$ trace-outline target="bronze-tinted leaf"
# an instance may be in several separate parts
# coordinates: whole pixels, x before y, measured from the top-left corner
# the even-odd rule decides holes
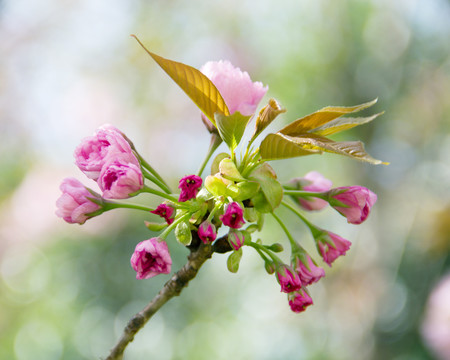
[[[260,154],[263,160],[270,160],[283,159],[314,154],[321,153],[321,151],[315,150],[307,150],[298,145],[283,134],[278,133],[276,134],[268,134],[265,138],[260,145]]]
[[[136,36],[132,35],[144,49],[165,72],[170,76],[201,110],[215,126],[214,114],[219,113],[225,115],[229,115],[229,111],[222,96],[213,83],[202,73],[198,70],[188,65],[164,58],[149,51]]]
[[[345,107],[329,106],[319,110],[302,118],[296,120],[279,131],[279,133],[286,135],[293,136],[297,136],[306,133],[340,117],[344,115],[360,111],[369,107],[376,103],[377,99],[373,100],[373,101],[366,103],[350,107]]]
[[[275,118],[280,114],[286,112],[286,109],[281,107],[279,103],[274,99],[270,99],[268,105],[261,109],[255,123],[255,131],[251,139],[251,143]]]
[[[312,133],[320,135],[325,136],[331,135],[342,131],[347,130],[360,125],[367,123],[371,121],[377,117],[383,114],[385,112],[383,112],[367,117],[360,117],[356,118],[342,117],[331,121],[315,129],[309,131],[309,133]]]

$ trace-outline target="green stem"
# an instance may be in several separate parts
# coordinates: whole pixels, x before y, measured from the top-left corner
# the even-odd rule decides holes
[[[105,201],[103,207],[105,211],[106,211],[119,208],[126,208],[140,210],[147,211],[145,212],[153,211],[154,209],[143,206],[137,204],[123,203],[119,203],[107,201]]]
[[[282,263],[282,260],[274,254],[268,249],[263,245],[253,242],[249,242],[244,244],[252,247],[259,253],[263,251],[276,263]],[[262,257],[264,258],[264,254]]]
[[[222,139],[218,135],[213,133],[212,135],[210,144],[207,155],[201,165],[199,170],[197,174],[199,176],[201,176],[208,162],[212,155],[218,147],[222,142]]]
[[[145,185],[144,188],[139,192],[145,192],[153,194],[169,200],[177,204],[179,204],[177,199],[174,197],[170,195],[159,191],[151,188]]]
[[[310,192],[299,190],[289,190],[285,189],[284,191],[284,195],[288,195],[304,197],[314,197],[322,199],[326,201],[328,200],[328,196],[327,192]]]
[[[315,238],[320,232],[321,233],[322,231],[317,227],[310,222],[293,206],[287,202],[283,200],[281,203],[286,207],[296,214],[308,227]]]
[[[296,248],[297,244],[285,225],[277,215],[273,212],[271,214],[279,224],[287,236],[290,242],[292,248]]]
[[[136,150],[136,154],[138,158],[141,165],[146,169],[157,179],[163,184],[164,184],[168,191],[168,193],[172,193],[172,192],[169,187],[164,180],[151,166]]]
[[[188,213],[186,214],[185,214],[176,219],[173,223],[164,230],[159,237],[163,239],[165,239],[176,226],[180,223],[188,219],[191,215],[192,214]]]
[[[168,186],[159,180],[144,168],[142,168],[142,172],[144,177],[152,182],[168,194],[170,194],[172,193]]]

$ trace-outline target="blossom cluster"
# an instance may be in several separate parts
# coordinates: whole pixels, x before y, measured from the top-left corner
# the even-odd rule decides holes
[[[274,274],[293,312],[302,312],[313,303],[308,287],[325,276],[325,271],[291,234],[276,212],[279,205],[288,208],[308,227],[322,261],[329,266],[350,249],[351,242],[332,232],[318,227],[309,221],[305,214],[331,207],[345,217],[350,224],[360,224],[366,220],[377,198],[373,192],[363,186],[332,187],[332,182],[315,170],[281,185],[261,149],[252,147],[253,141],[276,116],[284,111],[274,99],[261,110],[256,120],[255,131],[243,155],[238,159],[235,149],[250,118],[255,114],[258,105],[269,88],[261,83],[252,81],[249,75],[225,61],[206,63],[197,75],[208,78],[217,93],[212,99],[221,96],[226,104],[226,112],[212,117],[200,106],[203,121],[212,136],[214,146],[210,149],[204,162],[208,161],[219,143],[225,141],[231,152],[218,154],[213,160],[210,174],[202,178],[203,165],[198,174],[183,176],[178,183],[179,193],[174,193],[164,180],[137,151],[132,143],[121,131],[110,125],[101,126],[93,136],[83,139],[75,151],[75,163],[86,176],[97,183],[100,193],[82,185],[78,180],[71,178],[63,180],[61,187],[62,195],[57,201],[57,214],[69,223],[83,224],[86,220],[111,209],[126,208],[146,211],[161,218],[163,222],[145,222],[151,231],[162,233],[137,244],[130,261],[138,279],[147,279],[157,275],[170,273],[172,263],[166,239],[173,230],[179,243],[193,251],[201,246],[213,246],[215,242],[225,242],[221,252],[230,252],[227,264],[229,271],[237,272],[244,245],[255,250],[260,256],[268,273]],[[280,243],[265,244],[253,235],[263,229],[266,215],[273,216],[285,233],[290,247],[290,261],[285,262],[276,254],[285,251]],[[161,198],[160,204],[155,208],[115,200],[127,199],[142,193],[149,193]],[[271,156],[275,159],[285,155],[276,149]],[[224,228],[224,236],[218,238],[219,228]],[[197,93],[188,93],[194,100]],[[288,134],[284,127],[279,134]]]

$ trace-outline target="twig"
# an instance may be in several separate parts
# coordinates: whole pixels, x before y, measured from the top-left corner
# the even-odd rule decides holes
[[[210,258],[214,252],[223,253],[232,250],[225,237],[216,240],[213,247],[211,244],[203,244],[198,238],[194,240],[196,244],[191,244],[191,252],[188,257],[188,262],[176,273],[172,277],[164,286],[161,290],[145,308],[131,318],[125,328],[122,335],[116,344],[111,350],[109,356],[104,360],[122,360],[124,351],[129,343],[133,341],[135,335],[160,308],[169,300],[174,296],[178,296],[181,292],[196,275],[204,262]]]

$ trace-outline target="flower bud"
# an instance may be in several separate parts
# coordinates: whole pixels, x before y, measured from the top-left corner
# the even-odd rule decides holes
[[[178,241],[182,244],[187,246],[191,244],[192,239],[192,235],[191,231],[190,224],[189,222],[181,222],[176,226],[175,231],[175,236]]]
[[[290,307],[293,312],[299,313],[305,311],[307,307],[313,304],[313,302],[306,289],[302,288],[301,290],[294,292],[288,294],[288,298]]]
[[[89,199],[96,199],[100,202],[102,201],[101,197],[93,192],[91,192],[80,182],[74,178],[65,178],[59,187],[62,192],[62,194],[56,203],[57,207],[56,215],[62,218],[69,223],[74,223],[83,224],[88,219],[93,216],[92,213],[99,211],[101,206]]]
[[[224,215],[220,216],[220,220],[224,223],[223,224],[231,228],[236,229],[240,228],[245,222],[243,218],[243,210],[241,206],[236,202],[231,202],[226,207]]]
[[[228,240],[233,249],[237,251],[238,250],[241,248],[244,243],[245,239],[245,238],[244,234],[240,231],[232,230],[230,230],[228,234]]]
[[[281,286],[281,291],[287,293],[293,292],[299,290],[302,285],[301,281],[297,273],[289,266],[285,264],[278,264],[276,270],[276,276],[278,281]]]
[[[158,215],[164,218],[169,225],[173,223],[174,219],[174,208],[171,206],[165,203],[161,203],[155,210],[149,212]]]
[[[329,266],[340,256],[345,255],[351,246],[351,242],[343,238],[338,235],[331,232],[323,231],[321,235],[315,238],[317,247],[323,259]]]
[[[292,266],[296,271],[300,278],[304,287],[318,281],[318,280],[326,275],[324,269],[317,266],[312,258],[305,252],[298,252],[293,254],[292,259]]]
[[[295,186],[293,187],[298,190],[302,190],[310,192],[325,192],[331,189],[332,185],[332,182],[324,177],[323,175],[316,171],[311,171],[302,178],[297,178],[290,181],[289,185]],[[301,197],[293,196],[299,203],[302,208],[308,211],[320,210],[328,205],[326,201],[318,198],[310,197]]]
[[[217,235],[215,226],[210,221],[206,220],[200,224],[198,228],[198,235],[201,240],[206,244],[211,243],[216,239]]]
[[[198,191],[202,184],[202,178],[196,175],[190,175],[184,177],[180,179],[178,188],[181,189],[181,190],[178,202],[184,202],[196,197]]]
[[[377,195],[365,187],[359,186],[351,186],[349,187],[340,187],[332,189],[328,193],[330,205],[339,212],[339,213],[347,218],[348,223],[355,224],[359,224],[366,220],[370,212],[371,208],[375,203],[377,199]]]

